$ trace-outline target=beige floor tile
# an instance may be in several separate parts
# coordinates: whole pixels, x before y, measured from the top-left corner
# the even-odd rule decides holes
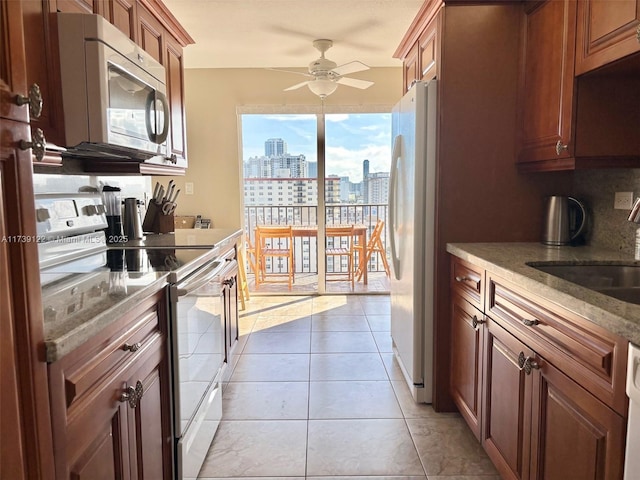
[[[452,475],[454,476],[447,475],[439,476],[441,475],[432,476],[434,475],[429,475],[427,480],[501,480],[500,475]]]
[[[307,332],[311,331],[311,316],[292,316],[276,315],[277,316],[268,315],[264,316],[260,315],[253,326],[253,332],[269,332],[273,333],[280,332]]]
[[[430,404],[416,403],[411,394],[404,378],[399,379],[401,380],[392,380],[391,383],[395,392],[402,410],[405,418],[429,418],[441,415],[435,412]],[[458,416],[458,414],[444,414],[450,416]]]
[[[393,353],[392,344],[392,340],[390,332],[376,332],[372,332],[378,349],[382,353]]]
[[[270,354],[279,353],[309,353],[310,349],[310,340],[311,336],[310,332],[268,332],[261,331],[250,334],[243,352],[249,354],[266,353]]]
[[[403,418],[402,413],[392,388],[388,381],[331,381],[327,382],[311,382],[309,390],[309,419],[345,419],[368,418]]]
[[[362,315],[341,315],[315,314],[312,317],[312,331],[356,331],[369,332],[370,330],[366,317]]]
[[[479,443],[461,418],[452,418],[443,417],[437,418],[408,419],[407,423],[421,459],[428,475],[498,475],[496,470]]]
[[[368,297],[366,301],[361,302],[365,314],[370,315],[390,315],[390,302],[386,296],[387,301],[378,301],[372,300],[372,297]]]
[[[390,380],[400,380],[404,381],[404,377],[401,369],[393,353],[380,353],[386,370]]]
[[[365,420],[309,420],[307,464],[307,475],[317,475],[423,475],[424,471],[422,467],[414,445],[404,420],[398,419],[369,419]]]
[[[370,327],[371,331],[385,331],[390,332],[390,315],[380,314],[367,314],[366,317]]]
[[[308,480],[428,480],[426,476],[356,476],[350,475],[348,476],[324,476],[320,477],[308,476],[305,478]],[[201,479],[204,480],[211,480],[209,479]]]
[[[249,354],[243,353],[240,358],[233,372],[231,382],[260,381],[309,381],[310,354]]]
[[[377,347],[371,332],[312,332],[311,339],[311,353],[347,353],[378,352]]]
[[[276,477],[205,477],[198,477],[198,480],[305,480],[305,476],[298,477],[294,477],[288,476],[286,477],[280,476]],[[349,477],[353,480],[356,480],[352,477]],[[328,477],[324,477],[325,479]]]
[[[360,302],[350,302],[348,303],[341,303],[336,305],[330,304],[322,304],[318,305],[314,304],[313,310],[313,314],[336,315],[365,315],[364,311]]]
[[[338,354],[311,354],[311,360],[310,377],[312,381],[351,380],[385,380],[388,378],[381,359],[378,353],[342,353]]]
[[[228,420],[263,420],[308,419],[309,391],[308,382],[232,382],[227,385],[223,395],[223,419]]]
[[[226,477],[269,476],[280,477],[305,475],[305,466],[307,435],[307,422],[300,420],[287,420],[283,421],[222,421],[200,472],[200,477]]]

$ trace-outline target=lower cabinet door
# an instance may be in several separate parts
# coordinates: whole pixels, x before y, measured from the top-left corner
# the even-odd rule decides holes
[[[532,424],[532,438],[538,438],[537,444],[532,445],[531,478],[540,480],[591,479],[611,480],[622,479],[625,426],[624,419],[550,364],[540,358],[538,368],[533,374],[534,390]]]
[[[451,370],[451,394],[462,415],[478,440],[480,439],[482,411],[481,406],[482,366],[482,360],[484,356],[484,326],[484,315],[470,304],[459,296],[454,294],[452,298],[452,317],[451,322],[452,338],[451,349],[452,353]]]
[[[484,422],[482,430],[482,443],[485,450],[499,471],[503,479],[526,479],[529,475],[530,449],[530,432],[532,376],[527,374],[520,364],[522,358],[532,358],[534,354],[531,350],[487,316],[485,336],[485,366],[484,370],[485,386],[483,397]]]

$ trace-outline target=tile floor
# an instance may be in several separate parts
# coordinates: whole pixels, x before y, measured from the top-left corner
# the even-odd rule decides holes
[[[224,416],[199,476],[199,480],[226,479],[328,479],[498,480],[499,476],[460,416],[456,414],[438,414],[428,405],[414,403],[393,357],[391,346],[388,296],[262,297],[253,296],[241,316],[240,354],[223,396]]]

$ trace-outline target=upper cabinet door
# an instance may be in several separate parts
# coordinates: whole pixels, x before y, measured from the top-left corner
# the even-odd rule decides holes
[[[576,75],[584,73],[631,54],[640,52],[640,0],[581,0],[578,4]]]
[[[573,156],[574,146],[572,140],[574,93],[574,76],[576,5],[574,0],[550,0],[541,4],[526,14],[524,30],[520,86],[520,104],[519,115],[520,145],[519,162],[531,162],[554,159],[558,160],[567,159]]]
[[[163,51],[163,41],[164,29],[158,20],[154,17],[150,11],[140,4],[137,5],[138,27],[138,32],[137,43],[159,63],[164,64]]]
[[[176,161],[176,165],[187,168],[186,135],[186,118],[184,108],[184,104],[183,51],[181,46],[172,36],[167,34],[165,37],[165,60],[167,87],[167,97],[170,109],[171,123],[169,151],[171,156],[175,155]]]
[[[403,72],[404,88],[404,92],[408,91],[415,81],[419,80],[420,77],[419,72],[419,45],[416,43],[411,49],[403,61]]]
[[[437,76],[437,63],[439,52],[438,36],[439,16],[436,16],[428,25],[418,40],[419,58],[420,80],[425,81],[431,80]]]
[[[0,5],[0,17],[3,47],[0,53],[0,96],[0,117],[4,119],[11,119],[25,122],[29,121],[29,106],[25,104],[19,106],[15,95],[27,96],[27,84],[25,72],[24,45],[22,32],[21,11],[21,6],[20,2],[3,1]]]
[[[136,41],[137,37],[136,4],[135,0],[104,0],[101,4],[101,13],[104,17],[132,40]]]
[[[28,85],[37,84],[41,92],[42,100],[42,111],[39,117],[31,116],[32,129],[39,128],[43,131],[47,141],[57,145],[65,145],[63,109],[60,81],[56,16],[49,1],[44,0],[40,1],[22,1],[27,81]],[[68,2],[60,5],[72,6],[80,11],[81,4],[77,2]]]

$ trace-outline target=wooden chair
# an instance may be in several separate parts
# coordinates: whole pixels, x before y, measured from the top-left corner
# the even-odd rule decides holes
[[[360,281],[371,257],[373,253],[379,254],[385,270],[386,275],[390,277],[390,270],[386,255],[386,251],[382,243],[381,236],[384,229],[384,221],[379,219],[376,224],[367,244],[366,249],[366,259],[362,254],[362,245],[356,245],[354,249],[359,250],[359,258],[358,267],[356,271],[357,280]]]
[[[286,275],[289,290],[291,290],[294,279],[294,245],[293,240],[292,227],[290,226],[260,226],[256,227],[256,249],[257,254],[256,259],[258,273],[256,275],[256,287],[263,283],[284,283],[284,281],[275,280],[274,277],[280,277]],[[287,261],[287,274],[266,274],[266,259],[269,257],[274,258],[285,258]]]
[[[256,249],[252,243],[250,238],[247,234],[245,245],[245,250],[247,255],[247,259],[249,266],[255,277],[257,279],[258,273],[259,271],[257,267]]]
[[[339,263],[344,256],[348,257],[348,263],[347,280],[350,281],[352,290],[353,290],[355,273],[354,268],[354,230],[353,226],[347,227],[335,227],[327,226],[326,233],[327,244],[329,243],[329,239],[333,239],[333,246],[325,248],[325,253],[326,257],[337,257]],[[339,278],[330,278],[328,272],[326,275],[326,281],[344,281],[344,273],[338,272]],[[347,245],[343,247],[343,238],[347,239]]]

